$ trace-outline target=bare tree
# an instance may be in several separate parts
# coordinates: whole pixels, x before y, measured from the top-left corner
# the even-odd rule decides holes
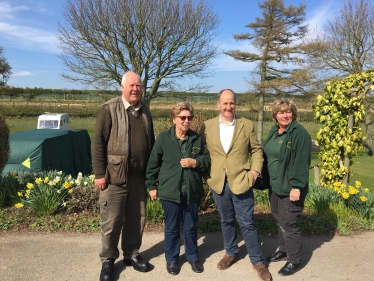
[[[262,11],[262,17],[254,19],[256,21],[245,26],[254,30],[254,33],[247,33],[239,35],[235,34],[234,37],[237,40],[249,40],[252,46],[256,49],[256,53],[245,52],[238,50],[228,51],[224,53],[238,60],[249,62],[257,62],[258,65],[254,72],[259,79],[251,81],[259,93],[258,133],[258,141],[262,142],[263,126],[263,120],[264,98],[266,94],[276,94],[285,95],[288,93],[294,93],[303,89],[303,85],[308,79],[308,72],[304,69],[295,67],[303,62],[302,55],[302,50],[297,42],[307,34],[307,26],[302,24],[305,18],[305,5],[296,6],[292,5],[285,7],[283,0],[268,0],[258,4]],[[280,63],[282,67],[277,64]]]
[[[68,0],[65,6],[63,15],[66,21],[66,26],[60,25],[58,38],[63,52],[60,56],[66,69],[74,74],[65,72],[62,76],[67,80],[100,87],[117,86],[121,83],[121,77],[125,71],[131,70],[141,75],[143,82],[143,100],[149,104],[151,99],[157,97],[157,90],[161,87],[174,83],[176,78],[193,77],[203,78],[212,74],[207,69],[212,60],[218,53],[217,46],[212,42],[218,33],[219,19],[213,8],[201,0],[73,0]]]
[[[347,0],[322,30],[317,30],[311,40],[309,40],[310,56],[311,62],[319,69],[324,70],[324,77],[330,79],[339,78],[351,74],[359,73],[373,67],[374,59],[374,10],[370,0]],[[372,132],[371,127],[373,123],[371,116],[373,106],[369,95],[365,103],[366,113],[365,122],[367,143],[369,150],[369,154],[373,155],[374,147],[372,140]],[[367,95],[373,94],[370,90]]]
[[[6,84],[11,74],[12,74],[11,69],[12,69],[10,65],[8,63],[6,58],[4,57],[3,52],[3,47],[0,46],[0,87],[4,87]]]

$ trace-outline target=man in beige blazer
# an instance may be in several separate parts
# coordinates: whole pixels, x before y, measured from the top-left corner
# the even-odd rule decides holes
[[[253,268],[261,280],[272,280],[271,275],[265,265],[262,256],[262,251],[258,233],[254,220],[254,196],[252,187],[258,176],[263,164],[263,156],[261,146],[257,140],[252,121],[235,115],[236,101],[235,93],[230,89],[224,89],[218,95],[217,105],[220,111],[220,116],[209,120],[205,121],[201,129],[200,133],[209,151],[211,159],[211,166],[206,176],[207,182],[212,191],[215,202],[221,218],[221,226],[226,254],[216,267],[221,270],[227,269],[237,261],[238,248],[237,235],[235,224],[235,215],[240,226],[241,230]]]

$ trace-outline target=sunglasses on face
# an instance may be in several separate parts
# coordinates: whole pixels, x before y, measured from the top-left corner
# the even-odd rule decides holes
[[[192,121],[194,117],[192,116],[175,116],[178,117],[182,120],[180,121],[186,121],[184,120],[188,119],[188,121]]]

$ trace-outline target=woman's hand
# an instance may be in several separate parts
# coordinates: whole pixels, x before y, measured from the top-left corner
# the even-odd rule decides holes
[[[152,201],[155,200],[159,199],[158,198],[158,190],[156,189],[149,191],[149,194]]]
[[[298,201],[300,198],[300,190],[298,190],[298,191],[292,188],[290,192],[290,201]]]
[[[180,161],[181,167],[184,168],[191,168],[195,166],[196,164],[196,160],[192,158],[182,158]]]

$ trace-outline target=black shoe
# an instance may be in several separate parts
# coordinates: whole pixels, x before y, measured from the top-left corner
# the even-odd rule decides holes
[[[297,264],[288,262],[277,272],[281,275],[284,276],[288,276],[293,274],[299,269],[300,265],[301,264]]]
[[[191,262],[188,263],[190,264],[192,269],[195,273],[199,273],[203,272],[203,267],[201,263],[200,263],[198,259],[197,261]]]
[[[126,266],[133,266],[134,269],[141,272],[145,272],[149,271],[150,265],[149,267],[149,262],[142,259],[143,258],[139,255],[135,257],[130,259],[124,259],[123,261]]]
[[[100,281],[113,281],[114,273],[114,261],[110,259],[106,259],[102,264],[102,269],[100,275]]]
[[[265,258],[269,262],[275,262],[283,260],[287,260],[287,255],[286,253],[281,251],[277,251],[277,252]]]
[[[172,275],[178,275],[179,271],[179,269],[177,263],[167,263],[167,272]]]

